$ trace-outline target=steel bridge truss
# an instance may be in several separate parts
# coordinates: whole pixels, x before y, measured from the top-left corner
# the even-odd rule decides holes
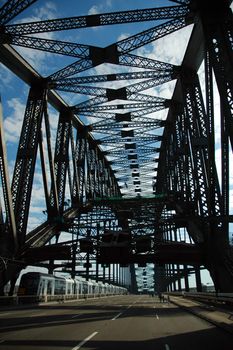
[[[136,286],[135,263],[142,267],[146,264],[153,263],[153,279],[159,291],[175,281],[183,278],[188,289],[187,275],[194,270],[201,286],[198,269],[202,265],[209,270],[217,290],[233,292],[233,260],[229,240],[229,231],[232,224],[230,201],[230,176],[229,171],[233,141],[233,58],[232,53],[233,31],[233,18],[229,0],[215,1],[211,6],[200,0],[174,0],[171,6],[39,21],[28,23],[14,23],[14,18],[38,1],[21,1],[7,0],[0,10],[0,59],[3,64],[30,86],[11,184],[3,129],[3,115],[0,111],[0,166],[2,198],[0,204],[0,275],[1,293],[8,280],[15,281],[21,269],[30,264],[47,267],[50,272],[59,267],[73,276],[78,274],[123,284],[128,282],[127,278],[131,275],[131,286]],[[104,47],[39,37],[40,33],[57,32],[91,27],[138,22],[138,33]],[[175,65],[139,55],[137,50],[192,24],[192,31],[181,65]],[[46,76],[36,72],[17,51],[18,46],[73,58],[73,62]],[[39,162],[43,186],[42,196],[45,200],[43,223],[31,231],[29,222],[36,168]],[[157,96],[157,88],[168,82],[175,82],[172,97],[167,99]],[[55,142],[50,117],[50,104],[59,113]],[[109,74],[93,74],[93,68],[110,64],[119,70]],[[57,92],[82,96],[82,101],[73,106]],[[140,22],[151,21],[151,27],[140,32]],[[221,157],[220,165],[216,163],[216,149],[220,147]],[[62,244],[59,239],[64,232],[70,237]],[[216,109],[216,94],[221,108]],[[202,64],[203,74],[200,80],[199,69]]]

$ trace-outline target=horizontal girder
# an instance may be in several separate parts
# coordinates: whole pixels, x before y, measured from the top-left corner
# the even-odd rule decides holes
[[[55,20],[51,20],[35,22],[15,24],[5,26],[5,32],[7,33],[20,35],[24,35],[54,31],[68,30],[72,29],[89,27],[96,26],[108,25],[126,23],[135,22],[150,21],[168,19],[180,17],[185,17],[189,13],[189,9],[185,6],[172,6],[168,7],[140,9],[128,11],[121,11],[112,13],[100,14],[67,18],[63,18]],[[36,0],[32,1],[26,0],[28,1],[23,1],[25,8],[27,3],[32,3]],[[13,4],[13,0],[9,2]],[[8,6],[8,12],[10,6]]]
[[[12,19],[22,12],[24,10],[38,0],[8,0],[0,9],[0,24],[3,25],[7,23]]]

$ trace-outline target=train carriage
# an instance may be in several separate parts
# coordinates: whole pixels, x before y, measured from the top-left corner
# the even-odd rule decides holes
[[[103,295],[125,294],[127,293],[127,289],[123,287],[118,287],[105,283],[101,282],[97,282],[93,280],[86,281],[85,279],[78,277],[76,279],[61,277],[56,276],[38,272],[29,272],[22,275],[19,286],[18,291],[18,296],[54,296],[59,295],[70,296],[75,296],[77,297],[83,295],[88,296]]]

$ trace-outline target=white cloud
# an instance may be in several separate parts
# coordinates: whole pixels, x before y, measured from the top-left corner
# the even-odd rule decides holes
[[[97,5],[95,5],[91,7],[88,12],[88,15],[94,15],[99,13],[100,12]]]
[[[45,18],[49,19],[53,19],[55,14],[57,13],[57,8],[54,2],[48,1],[44,6],[36,10],[35,10],[37,17],[39,17],[41,19],[45,19]]]
[[[128,38],[132,35],[128,33],[123,33],[120,35],[119,36],[117,40],[117,42]]]
[[[41,72],[45,69],[42,68],[47,66],[45,66],[46,57],[47,59],[48,55],[46,52],[35,50],[28,48],[17,47],[16,49],[24,58],[27,62],[32,65],[34,69]]]
[[[27,231],[29,232],[31,231],[43,223],[44,216],[43,219],[41,216],[41,218],[35,215],[35,212],[34,215],[30,216],[29,217]]]
[[[46,73],[48,68],[45,63],[51,54],[47,52],[23,47],[15,46],[16,49],[24,58],[27,61],[32,65],[34,69],[40,71],[41,74]],[[21,23],[34,22],[42,20],[51,19],[57,17],[56,5],[52,2],[48,1],[43,7],[35,9],[30,17],[24,17],[23,19],[17,20],[13,23]],[[52,31],[47,33],[43,33],[32,35],[40,38],[49,39],[54,39],[55,35]]]
[[[46,209],[45,196],[43,182],[41,170],[39,161],[37,161],[32,190],[30,206],[29,214],[28,227],[28,231],[30,231],[40,224],[45,221],[47,217],[42,212]]]
[[[36,21],[49,19],[56,18],[57,14],[57,10],[56,6],[54,2],[48,1],[43,6],[39,8],[35,8],[31,7],[32,11],[30,16],[18,20],[16,16],[16,21],[15,19],[14,24],[19,23],[33,22]]]
[[[153,93],[149,91],[150,95],[155,95],[162,98],[171,99],[173,94],[176,82],[176,80],[172,80],[172,81],[162,84],[152,90],[155,92]]]
[[[1,83],[7,86],[12,86],[9,84],[11,84],[13,77],[12,73],[1,63],[0,64],[0,79]]]
[[[7,102],[10,109],[12,109],[12,111],[11,115],[6,117],[4,120],[4,128],[6,141],[15,143],[18,142],[21,130],[23,118],[24,116],[25,106],[22,101],[18,98],[13,98]]]
[[[112,1],[110,0],[106,0],[105,2],[97,5],[93,5],[90,9],[89,8],[88,15],[93,15],[106,12],[111,8],[112,8]]]
[[[183,57],[191,32],[193,26],[190,25],[157,40],[152,43],[148,48],[148,44],[137,51],[137,54],[150,58],[164,62],[176,65],[180,65],[182,61]]]

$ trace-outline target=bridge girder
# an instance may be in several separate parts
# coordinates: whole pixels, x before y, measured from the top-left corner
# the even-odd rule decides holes
[[[4,272],[4,282],[17,275],[20,268],[16,261],[25,258],[31,249],[42,249],[53,236],[58,240],[61,231],[74,230],[76,235],[97,235],[113,224],[117,230],[127,229],[134,235],[152,235],[157,243],[178,241],[177,231],[181,226],[180,216],[185,222],[184,226],[194,246],[184,249],[182,258],[178,261],[177,248],[170,242],[170,247],[160,248],[160,257],[154,253],[143,257],[129,257],[131,263],[141,260],[155,262],[185,264],[190,262],[204,264],[209,270],[217,288],[227,291],[231,289],[233,277],[232,257],[228,244],[229,224],[232,220],[229,205],[229,151],[233,144],[232,93],[233,70],[232,49],[233,24],[229,1],[218,1],[211,8],[199,0],[175,0],[176,6],[146,9],[51,20],[32,23],[8,24],[8,22],[36,1],[24,1],[19,4],[9,0],[0,10],[1,62],[31,87],[29,94],[16,159],[11,189],[9,184],[3,138],[1,136],[1,175],[4,196],[3,205],[7,210],[7,216],[1,215],[1,239],[5,247],[0,253],[15,266]],[[164,22],[104,47],[40,38],[34,34],[39,33],[95,26],[156,20],[164,19]],[[185,27],[190,24],[194,27],[182,62],[179,67],[154,59],[137,55],[131,52]],[[13,45],[79,58],[79,59],[44,78],[38,73],[13,49]],[[32,232],[28,232],[28,222],[34,177],[38,153],[40,157],[46,220]],[[216,165],[215,154],[216,149],[214,111],[213,74],[215,78],[221,105],[221,184]],[[172,98],[168,100],[146,93],[149,88],[177,79]],[[72,106],[64,101],[54,90],[65,90],[95,97]],[[52,151],[48,103],[55,107],[59,114],[55,147]],[[106,64],[118,65],[119,72],[105,75],[80,76],[82,72]],[[100,214],[100,220],[93,221],[93,207],[99,199],[98,210],[104,205],[110,208],[111,214]],[[206,93],[203,97],[197,70],[204,61]],[[115,83],[126,79],[123,87],[109,87],[86,85],[106,82]],[[120,201],[127,196],[140,200],[132,207],[130,201]],[[145,70],[125,73],[122,67],[140,68]],[[163,110],[168,110],[167,117],[158,121],[157,116]],[[137,214],[132,218],[122,214],[122,210],[129,213],[129,208]],[[146,201],[149,194],[155,203],[151,207]],[[113,198],[117,199],[121,208],[111,204]],[[156,199],[160,194],[167,198],[163,202]],[[82,123],[87,116],[94,122]],[[136,83],[127,83],[133,79],[141,79]],[[13,240],[15,246],[8,251],[7,247],[11,246]],[[66,197],[69,187],[69,203]],[[143,198],[144,208],[139,201]],[[87,226],[80,230],[80,225]]]

